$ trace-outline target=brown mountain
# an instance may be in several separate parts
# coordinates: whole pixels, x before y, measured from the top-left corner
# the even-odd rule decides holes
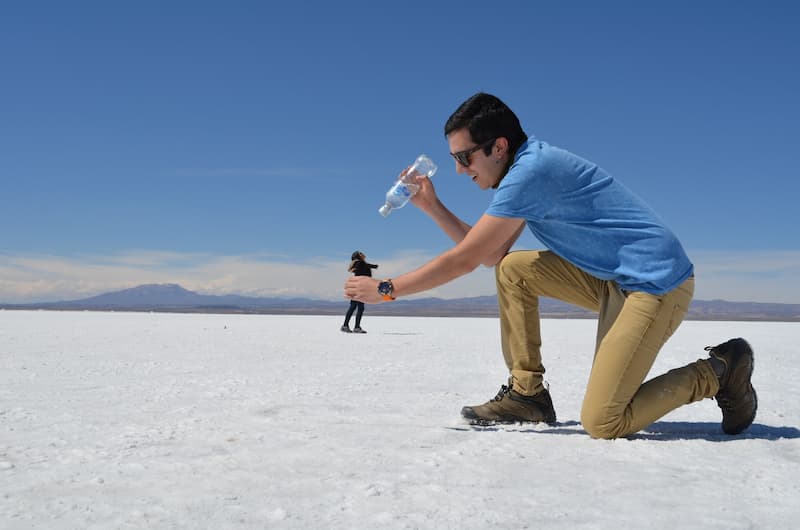
[[[347,301],[329,301],[300,298],[252,297],[236,295],[201,295],[175,284],[148,284],[78,300],[30,304],[0,304],[1,309],[98,310],[180,312],[217,313],[308,314],[343,314],[347,307]],[[370,314],[378,315],[433,316],[474,316],[497,317],[497,305],[495,295],[456,299],[422,298],[377,305],[370,308]],[[687,318],[691,320],[735,320],[800,321],[800,304],[790,304],[694,300]],[[543,316],[553,318],[594,318],[594,314],[583,309],[556,300],[541,299],[540,309]]]

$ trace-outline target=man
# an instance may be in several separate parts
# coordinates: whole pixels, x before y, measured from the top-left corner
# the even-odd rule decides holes
[[[746,341],[737,338],[709,349],[710,356],[642,383],[662,346],[682,322],[694,293],[693,266],[676,237],[644,202],[597,165],[525,134],[513,111],[493,95],[478,93],[463,103],[446,122],[445,133],[458,172],[468,175],[482,189],[497,189],[485,214],[471,228],[441,204],[429,179],[421,178],[413,203],[434,220],[457,245],[415,271],[382,281],[363,277],[351,277],[345,284],[345,297],[369,303],[379,303],[434,288],[474,270],[478,265],[495,266],[501,330],[501,348],[511,376],[495,398],[482,405],[464,407],[461,414],[471,423],[556,422],[556,413],[543,378],[545,370],[540,358],[539,295],[562,300],[597,312],[599,317],[594,360],[581,411],[582,426],[593,437],[611,439],[635,433],[681,405],[714,396],[722,410],[724,432],[735,435],[750,426],[756,416],[757,396],[751,384],[753,353]],[[508,252],[526,226],[549,250]]]

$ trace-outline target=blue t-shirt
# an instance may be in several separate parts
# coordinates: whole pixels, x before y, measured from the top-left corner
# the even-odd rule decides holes
[[[498,217],[524,219],[532,233],[553,252],[591,275],[601,279],[614,281],[624,290],[663,294],[677,287],[693,273],[693,266],[677,238],[644,201],[598,166],[571,153],[530,137],[517,152],[514,162],[500,184],[486,214]]]

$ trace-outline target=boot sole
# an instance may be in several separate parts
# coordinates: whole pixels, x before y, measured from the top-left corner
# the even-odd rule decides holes
[[[527,420],[496,420],[474,419],[469,419],[467,423],[471,426],[484,427],[511,425],[536,424],[543,423],[549,426],[554,427],[558,425],[557,421],[551,422]]]
[[[739,425],[734,428],[727,429],[723,428],[723,432],[730,435],[735,435],[740,433],[744,431],[751,426],[754,421],[757,414],[758,402],[757,394],[755,390],[751,384],[751,389],[753,393],[754,403],[754,408],[752,416],[745,422]]]
[[[554,426],[558,423],[555,418],[551,421],[547,420],[534,420],[519,418],[495,419],[488,419],[479,417],[471,407],[464,407],[461,411],[462,417],[467,420],[470,425],[479,426],[484,426],[503,425],[528,423],[532,424],[541,423],[545,423],[550,426]]]

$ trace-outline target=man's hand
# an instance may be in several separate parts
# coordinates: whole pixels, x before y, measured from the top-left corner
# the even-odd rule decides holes
[[[424,212],[430,215],[434,208],[438,202],[438,198],[433,184],[430,178],[426,176],[417,176],[414,183],[419,186],[419,189],[415,195],[411,197],[410,202]]]
[[[385,302],[377,289],[380,281],[367,276],[353,276],[348,279],[344,285],[344,294],[345,298],[370,304],[375,304]]]

